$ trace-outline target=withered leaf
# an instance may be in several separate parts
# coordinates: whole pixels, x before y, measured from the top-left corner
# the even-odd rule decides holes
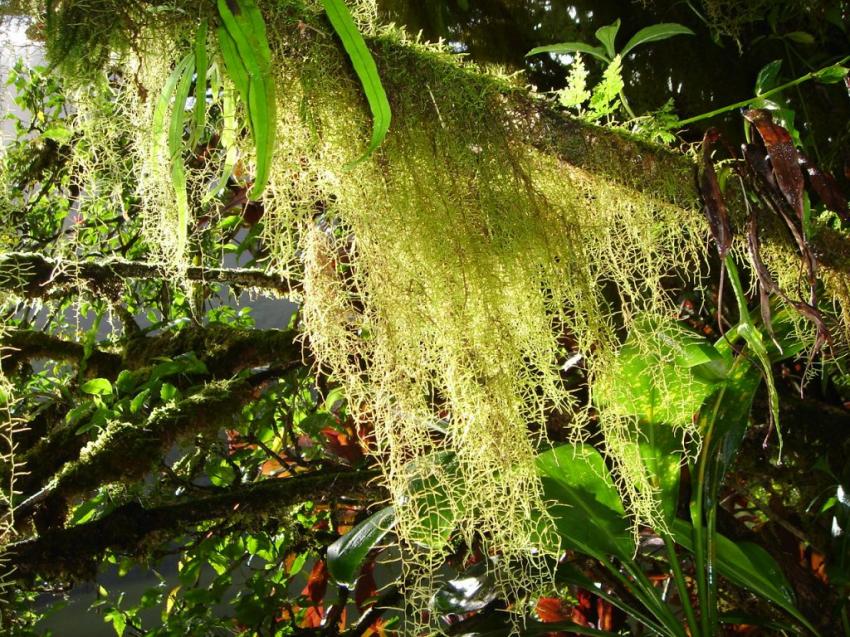
[[[807,156],[800,152],[799,154],[800,164],[807,178],[810,185],[822,203],[830,210],[838,214],[844,223],[850,223],[850,211],[847,199],[843,194],[833,176],[820,170]]]
[[[720,188],[712,156],[712,147],[719,138],[719,132],[711,127],[705,134],[703,141],[702,154],[703,152],[699,181],[699,186],[704,204],[704,209],[721,261],[724,259],[731,246],[732,235],[726,203]]]
[[[803,198],[804,178],[799,164],[798,153],[787,130],[774,122],[772,116],[769,111],[762,109],[752,109],[744,112],[744,117],[754,126],[763,142],[769,157],[776,183],[785,199],[801,220],[803,215]]]

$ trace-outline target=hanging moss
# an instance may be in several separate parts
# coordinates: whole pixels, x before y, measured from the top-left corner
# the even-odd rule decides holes
[[[277,97],[277,150],[264,200],[263,236],[273,271],[303,281],[303,317],[307,342],[318,363],[345,386],[353,414],[374,430],[374,452],[397,512],[410,603],[424,608],[440,579],[439,567],[451,550],[450,537],[502,557],[491,567],[502,592],[528,592],[550,583],[544,559],[558,552],[552,525],[548,523],[533,459],[548,444],[545,427],[553,412],[570,414],[576,438],[583,438],[591,410],[568,390],[565,362],[581,356],[592,392],[614,381],[609,374],[621,342],[640,317],[667,321],[677,315],[677,287],[703,288],[708,229],[684,184],[690,184],[688,164],[643,159],[626,163],[621,150],[631,141],[587,131],[552,153],[545,134],[532,144],[526,129],[555,126],[508,97],[522,89],[496,73],[471,72],[442,48],[410,41],[403,33],[373,25],[374,5],[364,0],[357,13],[371,39],[393,111],[393,126],[383,147],[370,159],[349,170],[343,167],[361,155],[370,125],[364,98],[345,57],[314,3],[278,3],[266,13]],[[120,136],[129,138],[145,235],[153,257],[168,271],[180,274],[200,252],[197,243],[178,250],[174,188],[154,130],[155,97],[185,50],[198,15],[164,25],[154,19],[137,29],[141,36],[118,63],[124,81],[108,85],[114,109],[106,119],[85,105],[92,93],[79,92],[81,144],[75,159],[80,172],[94,179],[84,190],[92,196],[121,178],[110,171]],[[658,522],[659,507],[634,450],[637,433],[632,417],[601,406],[596,416],[635,524]],[[194,207],[213,219],[220,213],[215,193],[227,159],[223,148],[187,153],[187,193]],[[226,116],[225,97],[233,88],[213,55],[210,128],[245,120]],[[244,186],[252,172],[251,145],[245,130],[219,130],[240,156],[234,176]],[[794,259],[777,250],[769,265],[788,288]],[[674,423],[679,437],[698,437],[690,422]],[[586,159],[581,166],[565,162],[561,150]]]

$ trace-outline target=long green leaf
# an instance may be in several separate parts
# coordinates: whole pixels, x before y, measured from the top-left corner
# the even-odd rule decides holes
[[[189,142],[189,147],[194,147],[201,138],[203,133],[206,111],[207,76],[209,64],[207,45],[208,22],[205,18],[199,26],[196,36],[194,48],[194,59],[196,79],[195,88],[195,99],[192,130]]]
[[[716,537],[716,567],[721,574],[737,585],[749,590],[783,609],[809,630],[818,635],[817,631],[796,607],[791,588],[780,568],[769,554],[758,545],[744,542],[736,543],[717,532]],[[689,551],[695,550],[692,538],[693,526],[684,520],[676,519],[671,528],[675,541]]]
[[[391,109],[374,60],[348,9],[343,0],[322,0],[322,4],[333,27],[342,42],[344,48],[363,87],[373,118],[373,127],[371,141],[365,153],[358,159],[347,165],[352,167],[369,157],[380,145],[386,137],[391,121]]]
[[[327,565],[330,574],[338,583],[352,589],[355,585],[358,574],[371,550],[375,548],[396,523],[395,511],[392,506],[380,510],[354,527],[327,548]]]
[[[605,51],[602,47],[594,46],[581,42],[564,42],[551,45],[537,47],[526,53],[526,57],[546,53],[552,53],[559,54],[579,52],[588,54],[606,63],[610,62],[610,58],[606,55]]]
[[[267,183],[275,147],[276,113],[275,86],[270,71],[270,51],[261,14],[252,0],[238,0],[234,3],[237,13],[232,11],[228,0],[218,0],[218,8],[224,29],[219,30],[220,47],[229,73],[233,70],[240,77],[234,80],[247,109],[256,155],[256,173],[254,183],[248,194],[253,199],[259,198]],[[239,65],[236,61],[237,56],[247,74],[247,87]],[[230,47],[229,35],[234,47]],[[228,36],[222,36],[223,30]]]
[[[695,33],[688,28],[678,23],[659,23],[639,30],[627,43],[620,53],[623,58],[633,49],[638,46],[649,42],[658,41],[681,35],[692,35]]]

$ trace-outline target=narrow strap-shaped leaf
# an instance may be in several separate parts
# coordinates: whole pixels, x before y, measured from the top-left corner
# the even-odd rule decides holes
[[[239,81],[244,87],[239,90],[247,109],[256,152],[256,170],[255,181],[248,195],[253,199],[259,198],[268,180],[275,143],[275,88],[270,72],[270,50],[266,39],[264,22],[255,4],[250,0],[218,0],[218,9],[224,28],[235,46],[235,51],[247,74],[247,92],[241,77]],[[225,55],[234,58],[232,49]],[[231,3],[238,10],[235,14],[231,8]],[[231,66],[224,57],[229,72]],[[233,58],[233,68],[238,67]],[[226,36],[219,39],[226,42]]]
[[[192,56],[179,79],[174,95],[174,102],[171,114],[168,136],[168,147],[169,155],[172,160],[180,155],[184,147],[183,140],[184,129],[186,118],[186,104],[190,93],[194,68],[194,56]]]
[[[355,161],[350,163],[348,167],[354,166],[369,157],[374,150],[378,148],[385,138],[391,124],[391,109],[374,60],[348,9],[343,0],[322,0],[323,6],[333,27],[340,39],[347,54],[362,85],[373,116],[373,127],[371,141],[365,153]]]
[[[189,147],[194,147],[202,137],[205,122],[206,108],[207,75],[209,62],[208,58],[207,45],[208,22],[205,18],[199,26],[196,36],[194,48],[194,60],[196,77],[195,90],[195,100],[192,124],[192,129],[189,142]]]
[[[194,66],[194,56],[185,69],[177,85],[171,117],[168,139],[168,148],[171,165],[171,181],[175,193],[177,218],[177,258],[181,259],[185,251],[187,240],[189,210],[185,167],[183,163],[183,136],[186,117],[186,104],[190,92]]]
[[[189,54],[177,64],[163,87],[157,100],[154,110],[151,123],[153,145],[152,152],[155,161],[159,161],[160,155],[164,148],[168,139],[169,129],[166,123],[166,117],[178,83],[193,60],[193,55]]]

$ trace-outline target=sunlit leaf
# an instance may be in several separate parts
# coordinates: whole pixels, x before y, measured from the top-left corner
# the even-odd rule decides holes
[[[343,0],[322,0],[322,4],[334,29],[339,37],[358,77],[362,85],[373,116],[373,127],[371,140],[364,154],[348,166],[352,166],[364,160],[381,145],[387,134],[391,121],[391,109],[374,60],[348,9]]]
[[[680,35],[694,35],[692,30],[678,23],[659,23],[639,30],[627,43],[620,53],[623,58],[636,47],[651,42],[665,40]]]
[[[618,19],[611,24],[602,27],[596,30],[595,36],[602,44],[609,58],[613,58],[616,52],[615,47],[615,39],[620,27],[621,21]]]
[[[336,582],[350,589],[354,588],[358,574],[370,551],[378,546],[385,535],[392,529],[396,522],[394,507],[387,507],[380,510],[354,527],[327,548],[327,564],[329,572]]]
[[[560,54],[577,53],[586,53],[604,62],[610,62],[610,58],[605,53],[603,47],[594,46],[581,42],[565,42],[556,44],[537,47],[529,51],[525,57],[547,53]]]

